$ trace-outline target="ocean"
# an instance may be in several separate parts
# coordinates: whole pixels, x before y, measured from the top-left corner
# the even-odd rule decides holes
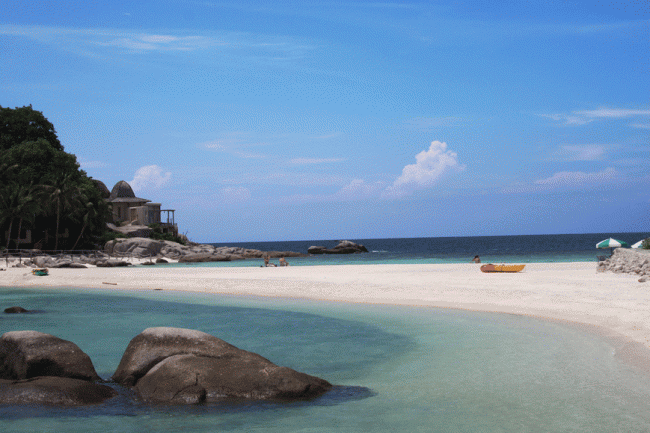
[[[598,256],[609,255],[610,251],[595,248],[597,243],[610,237],[628,242],[630,245],[646,237],[650,237],[650,233],[593,233],[589,234],[496,236],[418,238],[376,239],[346,239],[367,247],[369,253],[346,255],[318,255],[302,258],[289,258],[290,265],[298,266],[361,264],[429,264],[462,263],[470,262],[475,255],[479,255],[483,263],[520,263],[597,261]],[[269,251],[292,251],[306,254],[309,246],[323,246],[331,248],[338,244],[338,240],[308,240],[302,241],[227,243],[212,243],[210,245],[240,247]],[[261,259],[240,261],[182,265],[180,266],[260,266]]]
[[[15,432],[178,432],[254,431],[275,432],[532,432],[650,432],[650,374],[617,358],[615,343],[579,327],[523,316],[470,312],[461,310],[368,305],[169,292],[113,292],[105,290],[4,288],[0,288],[0,306],[20,305],[41,313],[0,316],[0,334],[12,330],[38,330],[74,342],[90,356],[101,377],[112,376],[129,341],[148,326],[171,326],[202,330],[244,349],[261,354],[275,363],[324,378],[337,386],[333,391],[313,401],[287,404],[259,402],[181,407],[149,405],[133,401],[125,390],[107,404],[86,408],[0,407],[0,431]],[[330,259],[315,258],[332,264],[339,260],[372,263],[423,261],[448,260],[440,262],[469,261],[475,254],[502,259],[516,256],[518,262],[542,261],[542,256],[565,262],[581,257],[592,261],[599,252],[587,245],[579,248],[586,239],[593,245],[609,235],[569,235],[568,248],[550,252],[555,240],[523,236],[511,241],[495,238],[444,238],[432,240],[399,240],[400,248],[386,240],[354,240],[378,252]],[[633,243],[645,234],[618,234],[612,236]],[[527,249],[515,250],[521,239],[530,240]],[[438,244],[456,245],[446,252]],[[375,260],[358,258],[375,254]],[[258,249],[273,243],[257,243]]]

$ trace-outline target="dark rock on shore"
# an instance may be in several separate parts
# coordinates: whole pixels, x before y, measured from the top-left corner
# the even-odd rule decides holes
[[[160,402],[180,404],[190,404],[220,401],[230,398],[293,400],[308,399],[321,395],[333,386],[326,381],[285,367],[280,367],[259,355],[239,349],[220,339],[199,331],[176,328],[148,328],[130,342],[112,379],[125,386],[131,386],[142,399],[149,402]]]
[[[311,246],[308,250],[308,254],[353,254],[357,253],[368,252],[365,246],[349,241],[341,241],[338,245],[333,248],[329,249],[325,247],[321,246]]]

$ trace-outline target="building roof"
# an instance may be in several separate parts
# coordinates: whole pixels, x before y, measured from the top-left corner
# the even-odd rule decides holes
[[[145,199],[136,197],[130,185],[126,181],[122,180],[115,184],[110,194],[109,201],[114,202],[125,202],[129,203],[134,202],[149,202],[150,200]]]

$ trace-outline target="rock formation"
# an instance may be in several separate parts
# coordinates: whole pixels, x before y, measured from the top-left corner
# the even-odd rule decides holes
[[[641,276],[641,282],[646,281],[650,274],[650,250],[617,248],[613,252],[612,256],[598,263],[598,272],[610,271],[616,273],[631,273]]]
[[[302,257],[307,255],[294,252],[280,252],[276,251],[268,252],[238,247],[216,247],[212,245],[198,244],[183,245],[176,242],[133,237],[134,238],[118,239],[108,242],[103,249],[105,253],[111,255],[120,255],[140,257],[165,257],[183,262],[196,262],[240,260],[248,258],[260,258],[267,253],[271,258],[283,257]]]
[[[15,306],[7,308],[3,311],[5,312],[3,313],[12,314],[29,313],[30,311],[23,308],[23,307],[18,306]]]
[[[345,240],[338,242],[340,243],[333,248],[329,249],[325,247],[321,246],[311,246],[308,250],[308,254],[352,254],[357,253],[368,252],[365,246],[349,241]]]
[[[312,398],[321,395],[333,386],[326,381],[285,367],[280,367],[259,355],[239,349],[220,339],[199,331],[176,328],[148,328],[130,342],[113,377],[116,382],[131,387],[144,401],[189,404],[219,401],[230,398],[292,400]]]
[[[74,343],[46,334],[35,331],[11,331],[0,336],[0,404],[32,404],[36,403],[64,405],[73,405],[96,404],[117,394],[112,388],[94,383],[100,379],[95,370],[89,357]]]

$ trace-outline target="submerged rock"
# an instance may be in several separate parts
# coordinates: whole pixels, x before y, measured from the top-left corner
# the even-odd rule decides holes
[[[132,387],[144,401],[184,404],[219,401],[230,398],[296,400],[313,398],[329,390],[333,386],[325,380],[276,365],[259,355],[239,349],[220,339],[199,331],[177,328],[148,328],[130,342],[113,378],[118,383]]]

